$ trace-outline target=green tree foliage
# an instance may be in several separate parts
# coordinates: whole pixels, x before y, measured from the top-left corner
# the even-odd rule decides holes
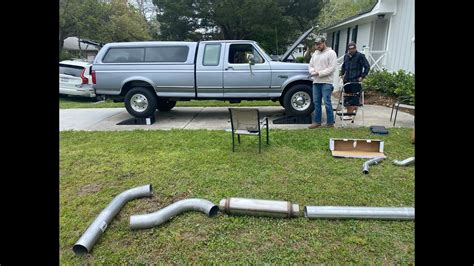
[[[118,0],[107,1],[89,0],[60,0],[60,25],[59,29],[60,51],[62,50],[64,39],[71,36],[76,36],[80,38],[91,39],[103,42],[120,41],[132,41],[147,40],[151,39],[149,27],[146,20],[140,12],[126,2]]]
[[[327,27],[332,25],[344,19],[358,14],[369,9],[374,6],[377,0],[324,0],[324,6],[320,13],[319,17],[318,22],[321,28]]]
[[[157,17],[160,24],[160,39],[181,41],[186,40],[219,39],[249,39],[258,41],[261,45],[271,53],[276,53],[277,45],[280,52],[285,50],[287,46],[293,42],[297,36],[312,26],[314,19],[318,16],[323,4],[322,0],[307,0],[303,1],[291,0],[280,0],[276,1],[268,0],[152,0],[158,8]]]

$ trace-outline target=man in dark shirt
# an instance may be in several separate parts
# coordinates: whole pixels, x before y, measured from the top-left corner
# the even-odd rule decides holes
[[[345,54],[343,64],[341,69],[340,74],[343,78],[343,83],[352,82],[361,82],[368,75],[370,68],[369,63],[364,54],[357,51],[356,43],[351,41],[348,45],[348,52],[349,53]],[[347,113],[352,113],[357,110],[357,106],[347,106]]]

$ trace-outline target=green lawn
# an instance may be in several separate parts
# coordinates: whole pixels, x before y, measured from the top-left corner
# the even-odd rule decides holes
[[[111,100],[95,102],[91,99],[82,97],[67,97],[58,99],[60,104],[60,109],[77,108],[112,108],[117,107],[124,108],[124,102],[115,103]],[[227,101],[209,100],[193,100],[189,101],[178,101],[176,106],[179,107],[190,107],[188,106],[197,107],[205,106],[208,107],[233,106],[237,107],[250,106],[280,106],[279,102],[273,102],[269,100],[265,101],[243,101],[238,104],[232,104]]]
[[[60,132],[60,264],[125,264],[163,263],[170,264],[199,263],[264,263],[345,264],[349,263],[374,264],[414,264],[414,221],[348,220],[309,220],[304,217],[289,219],[219,215],[211,218],[199,212],[185,212],[161,226],[143,230],[129,231],[128,226],[130,215],[154,212],[178,200],[192,197],[208,199],[216,204],[224,197],[240,197],[285,200],[300,204],[302,210],[305,205],[385,206],[389,207],[414,206],[414,166],[402,167],[393,165],[390,161],[414,156],[414,147],[410,142],[412,129],[392,127],[388,136],[371,135],[367,128],[349,129],[337,129],[270,130],[270,146],[264,144],[259,155],[257,138],[244,135],[234,154],[231,150],[231,135],[223,131],[189,130],[110,132]],[[153,197],[130,201],[122,209],[96,243],[91,253],[82,257],[75,256],[72,247],[96,216],[122,191],[149,183],[153,185]],[[368,159],[332,158],[329,148],[330,137],[384,139],[387,159],[377,165],[371,165],[369,175],[362,174],[362,164]]]

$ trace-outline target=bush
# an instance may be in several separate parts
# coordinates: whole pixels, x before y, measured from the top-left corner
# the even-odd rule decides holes
[[[414,104],[415,88],[415,77],[414,73],[406,72],[402,69],[397,72],[389,72],[385,69],[382,71],[371,71],[367,77],[364,81],[364,86],[366,91],[374,91],[379,92],[384,95],[395,97],[405,96],[409,98],[409,103]]]
[[[304,63],[305,59],[303,56],[299,56],[301,57],[297,57],[295,61],[297,62],[295,63]]]
[[[67,50],[63,49],[62,49],[59,56],[59,61],[68,60],[72,58],[73,56],[73,54]]]

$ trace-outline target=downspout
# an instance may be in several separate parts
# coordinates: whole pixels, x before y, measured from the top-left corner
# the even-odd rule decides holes
[[[76,255],[82,255],[90,252],[93,246],[98,239],[101,235],[106,229],[108,225],[115,216],[128,201],[138,198],[143,197],[150,197],[152,194],[152,184],[142,186],[133,188],[125,191],[116,196],[111,202],[97,217],[94,221],[87,229],[77,242],[73,245],[73,250]]]
[[[377,157],[372,159],[371,159],[367,161],[363,164],[363,170],[362,170],[364,174],[368,174],[369,170],[368,170],[370,165],[377,164],[386,158],[382,157]]]
[[[237,198],[228,198],[220,200],[219,206],[220,210],[225,213],[230,214],[245,215],[260,216],[288,218],[300,216],[299,204],[293,204],[288,201],[264,200],[257,199]]]
[[[376,219],[399,220],[414,220],[414,208],[412,207],[397,208],[385,207],[357,207],[335,206],[305,206],[304,210],[305,216],[310,219],[321,218],[333,218],[338,219],[342,218],[365,219]]]
[[[147,214],[135,215],[130,216],[130,222],[129,229],[145,229],[160,225],[181,213],[188,211],[200,211],[206,214],[210,217],[217,215],[219,209],[218,206],[207,200],[203,199],[197,199],[194,198],[190,199],[184,199],[176,202],[170,205],[155,212]]]
[[[410,157],[402,161],[396,160],[393,161],[394,164],[400,166],[406,166],[415,162],[415,157]]]

